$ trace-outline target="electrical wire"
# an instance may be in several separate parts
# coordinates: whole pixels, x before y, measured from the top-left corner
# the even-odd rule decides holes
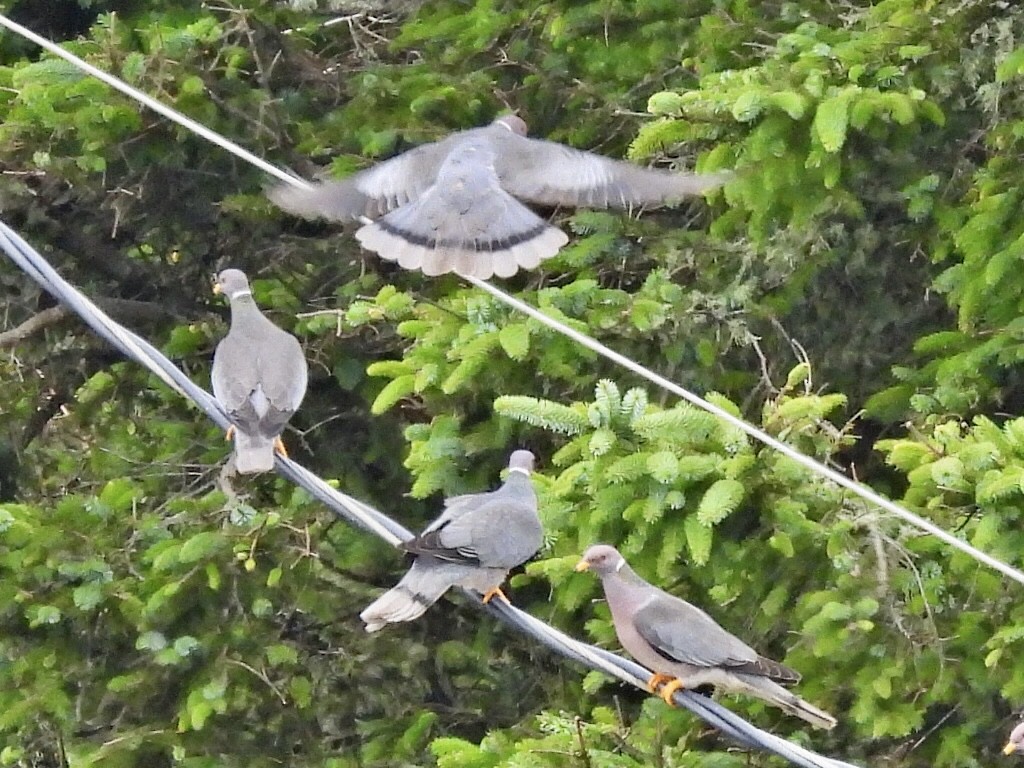
[[[224,410],[212,395],[194,383],[162,353],[138,335],[114,321],[78,290],[66,282],[41,255],[4,222],[0,221],[0,247],[12,261],[56,299],[78,314],[89,327],[128,358],[144,366],[175,391],[193,402],[220,427],[226,429],[231,422]],[[643,690],[652,673],[641,666],[605,650],[580,642],[509,604],[494,599],[484,607],[477,592],[465,591],[475,605],[565,657]],[[771,752],[803,768],[858,768],[852,764],[817,754],[803,747],[757,728],[727,708],[708,698],[689,690],[679,690],[674,695],[675,702],[742,745]],[[411,532],[373,507],[332,488],[319,477],[291,459],[276,455],[274,469],[319,500],[335,514],[395,545],[412,537]]]
[[[120,79],[96,67],[27,28],[0,14],[0,25],[11,30],[108,85],[174,122],[182,126],[280,180],[306,188],[311,187],[308,183],[283,171],[241,147],[227,138],[131,86]]]
[[[1024,572],[988,554],[870,489],[772,437],[763,431],[580,332],[566,325],[506,293],[492,284],[471,276],[462,276],[471,284],[489,293],[500,301],[655,384],[735,426],[746,434],[785,455],[805,468],[834,482],[873,504],[926,532],[1019,583],[1024,585]],[[275,167],[230,140],[88,63],[44,38],[0,14],[0,25],[10,29],[107,84],[278,179],[307,190],[310,184]]]

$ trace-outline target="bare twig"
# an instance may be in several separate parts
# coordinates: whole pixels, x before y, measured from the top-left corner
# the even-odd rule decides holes
[[[0,333],[0,349],[15,346],[31,336],[57,323],[69,315],[69,310],[63,305],[58,305],[42,311],[12,329]]]
[[[41,311],[12,329],[0,333],[0,349],[15,346],[35,334],[58,323],[70,314],[66,306],[58,305]],[[125,319],[161,319],[175,316],[168,308],[158,303],[112,298],[100,298],[94,302],[113,316]]]
[[[574,723],[576,728],[580,751],[580,757],[584,768],[592,768],[592,765],[586,743],[583,728],[583,722],[581,717],[575,716]]]

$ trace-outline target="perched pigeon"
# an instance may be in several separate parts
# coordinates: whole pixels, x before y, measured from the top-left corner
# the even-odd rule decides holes
[[[364,247],[407,269],[421,269],[426,276],[452,272],[480,278],[512,276],[519,268],[533,269],[568,242],[567,236],[525,207],[516,198],[541,205],[602,208],[665,204],[714,188],[729,178],[729,174],[693,175],[643,168],[544,140],[526,138],[527,125],[516,115],[505,115],[488,126],[455,133],[442,140],[418,147],[344,180],[319,183],[307,190],[284,184],[269,191],[269,198],[287,212],[309,218],[321,217],[344,221],[364,217],[378,220],[359,229],[355,235]]]
[[[639,662],[655,672],[648,684],[652,692],[658,692],[671,706],[673,693],[681,687],[694,688],[709,684],[726,690],[755,696],[820,728],[832,728],[837,723],[833,717],[779,686],[799,682],[799,674],[783,665],[760,656],[743,642],[725,630],[700,609],[649,584],[635,573],[616,549],[607,545],[595,545],[588,549],[576,567],[577,571],[592,570],[600,576],[617,635],[623,647]]]
[[[1021,722],[1012,730],[1007,743],[1003,750],[1004,755],[1009,755],[1015,752],[1024,752],[1024,722]]]
[[[488,493],[462,495],[447,500],[445,511],[417,537],[403,544],[401,548],[417,556],[411,568],[396,586],[376,600],[360,614],[368,632],[377,631],[389,623],[412,620],[420,616],[452,586],[462,586],[481,592],[485,603],[495,596],[504,597],[499,588],[510,570],[532,557],[542,545],[543,534],[537,511],[537,500],[529,478],[534,464],[534,455],[525,449],[511,453],[506,481],[498,490]]]
[[[213,291],[227,295],[230,301],[231,323],[228,333],[215,350],[211,374],[213,393],[235,424],[227,432],[235,441],[235,467],[239,473],[255,473],[273,469],[275,448],[287,457],[280,435],[288,421],[300,405],[307,387],[307,364],[300,345],[295,337],[277,327],[260,312],[253,299],[246,275],[238,269],[226,269],[217,276]]]

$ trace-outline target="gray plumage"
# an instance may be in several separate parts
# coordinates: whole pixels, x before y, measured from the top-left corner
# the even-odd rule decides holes
[[[265,472],[273,468],[275,447],[284,452],[280,436],[288,421],[300,405],[307,387],[307,365],[301,346],[295,337],[279,328],[264,316],[253,300],[246,275],[238,269],[226,269],[218,275],[213,291],[229,297],[231,311],[230,329],[215,349],[211,373],[213,393],[234,422],[235,467],[239,473]]]
[[[355,235],[365,248],[408,269],[420,269],[429,276],[452,272],[482,278],[512,276],[519,268],[533,269],[568,242],[567,236],[524,206],[516,198],[545,206],[620,208],[671,203],[721,185],[729,174],[694,175],[644,168],[544,140],[526,138],[526,122],[514,115],[505,115],[486,127],[467,130],[419,147],[344,180],[318,183],[308,190],[284,184],[269,191],[269,198],[287,212],[308,218],[321,217],[344,221],[366,217],[378,220],[359,229]]]
[[[1011,732],[1008,741],[1003,750],[1004,755],[1009,755],[1018,752],[1024,752],[1024,722],[1020,722]]]
[[[836,723],[835,718],[781,687],[799,682],[800,675],[790,668],[761,656],[738,638],[726,631],[702,610],[648,583],[635,573],[617,550],[607,545],[595,545],[585,552],[576,570],[592,570],[600,576],[617,635],[623,647],[639,662],[656,673],[650,684],[653,690],[656,680],[677,678],[687,689],[709,684],[727,691],[755,696],[820,728],[832,728]]]
[[[459,496],[447,500],[444,512],[418,536],[402,545],[404,550],[417,556],[413,565],[396,586],[376,600],[360,614],[368,632],[377,631],[389,623],[414,620],[453,586],[461,586],[483,593],[486,599],[497,590],[511,569],[525,562],[538,551],[543,541],[543,532],[537,512],[537,500],[530,479],[535,457],[529,451],[517,450],[510,455],[508,475],[504,484],[494,492]]]

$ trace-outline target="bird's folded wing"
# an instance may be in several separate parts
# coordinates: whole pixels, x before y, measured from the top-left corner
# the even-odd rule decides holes
[[[417,198],[432,184],[442,163],[459,135],[457,134],[440,141],[420,146],[343,180],[320,182],[309,188],[302,188],[288,184],[277,185],[266,193],[274,203],[287,212],[306,218],[320,217],[334,220],[347,221],[364,216],[376,218]]]
[[[605,208],[609,207],[626,208],[637,205],[670,203],[718,187],[732,176],[728,173],[697,175],[644,168],[627,162],[614,160],[549,141],[525,138],[509,132],[493,136],[497,157],[496,168],[502,187],[513,196],[542,205]]]
[[[426,532],[415,538],[402,544],[401,548],[405,551],[415,555],[426,555],[446,562],[476,566],[482,564],[479,555],[472,546],[460,547],[446,547],[442,539],[444,528],[434,531]]]
[[[259,352],[259,376],[269,403],[278,411],[291,413],[297,410],[303,399],[307,388],[308,368],[301,346],[295,337],[279,328],[274,327],[267,334],[263,347]]]
[[[247,345],[238,338],[229,334],[216,346],[211,372],[211,383],[215,398],[230,414],[246,406],[251,395],[260,382],[256,363]]]
[[[403,545],[404,550],[417,554],[426,554],[446,561],[495,567],[512,567],[531,555],[519,558],[521,547],[515,537],[520,526],[515,524],[520,515],[535,515],[531,508],[524,506],[499,489],[493,492],[480,494],[475,497],[463,496],[464,501],[456,506],[449,506],[443,515],[419,536]]]
[[[758,663],[760,657],[754,650],[724,629],[700,609],[672,596],[658,594],[653,596],[638,609],[634,617],[635,629],[657,652],[669,660],[701,667],[724,667],[737,671],[745,671],[755,674],[763,674]]]

